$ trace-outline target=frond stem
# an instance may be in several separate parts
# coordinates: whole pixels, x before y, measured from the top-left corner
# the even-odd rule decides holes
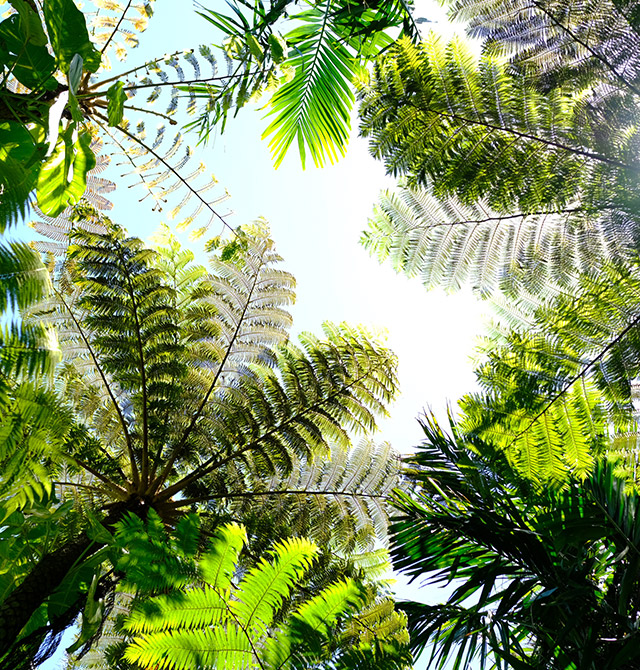
[[[147,485],[149,476],[148,467],[148,445],[149,441],[148,420],[148,394],[146,378],[146,361],[144,353],[144,348],[141,333],[141,325],[138,312],[138,303],[129,272],[127,272],[127,266],[121,252],[121,247],[117,245],[115,251],[127,278],[127,291],[131,300],[135,325],[135,334],[137,346],[137,352],[139,360],[142,397],[142,429],[143,433],[141,461],[141,484],[145,489]]]
[[[168,476],[174,463],[184,448],[189,437],[201,415],[213,392],[224,369],[224,367],[231,353],[232,348],[237,339],[254,291],[257,285],[261,270],[264,263],[264,251],[263,251],[250,288],[241,313],[238,319],[234,332],[230,339],[223,358],[220,363],[213,380],[188,426],[180,439],[172,450],[162,471],[152,484],[157,490],[164,482]]]
[[[102,381],[117,414],[126,443],[132,474],[133,482],[136,486],[139,481],[139,475],[130,435],[123,415],[116,398],[112,391],[105,374],[87,337],[78,320],[60,292],[55,287],[53,290],[60,300],[71,317],[91,357],[93,363]]]
[[[176,500],[165,505],[172,509],[208,501],[232,498],[242,498],[263,497],[287,495],[331,496],[344,496],[358,499],[362,498],[386,501],[390,498],[386,495],[361,493],[338,490],[321,490],[290,489],[285,490],[279,490],[258,492],[254,491],[230,492],[223,494]]]
[[[102,56],[106,50],[116,34],[117,34],[126,14],[129,10],[132,4],[133,0],[128,0],[127,6],[125,8],[121,13],[116,25],[103,46],[100,52]]]
[[[546,8],[542,4],[539,0],[532,0],[532,5],[548,17],[552,23],[562,30],[573,40],[587,50],[590,54],[604,65],[625,88],[629,89],[635,96],[640,96],[640,90],[630,82],[626,80],[608,60],[594,49],[586,42],[583,40],[567,26],[553,16],[553,14]]]
[[[208,208],[214,216],[220,220],[225,227],[231,231],[233,235],[237,237],[237,233],[226,221],[223,216],[218,213],[200,194],[196,189],[192,187],[186,179],[162,157],[150,147],[137,137],[120,126],[116,128],[135,143],[136,143],[155,158],[179,180],[196,198],[202,202],[204,206]],[[102,120],[108,122],[108,121],[103,115],[99,115]]]
[[[541,144],[579,156],[581,156],[615,167],[640,173],[640,166],[631,165],[600,154],[570,146],[534,135],[517,130],[512,127],[506,127],[494,124],[486,120],[470,119],[454,112],[450,111],[444,112],[441,110],[429,107],[422,107],[410,101],[408,103],[420,112],[429,112],[446,119],[451,119],[464,124],[473,125],[487,128],[491,130],[513,135],[519,138],[541,143]],[[426,125],[425,120],[422,125]]]
[[[166,500],[178,492],[191,483],[205,476],[214,470],[222,466],[248,451],[255,448],[260,442],[269,437],[287,425],[297,420],[301,416],[311,411],[315,411],[323,405],[346,392],[351,388],[369,376],[373,369],[369,369],[366,374],[361,375],[325,398],[315,405],[303,408],[303,410],[297,414],[291,416],[283,422],[275,426],[253,441],[244,447],[220,460],[216,461],[214,456],[209,459],[194,471],[163,491],[158,497],[158,500]]]

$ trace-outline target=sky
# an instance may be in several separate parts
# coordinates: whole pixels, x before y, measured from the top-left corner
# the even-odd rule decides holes
[[[246,108],[228,122],[225,134],[215,134],[207,146],[199,150],[199,157],[216,178],[220,195],[227,190],[231,196],[220,208],[235,212],[227,221],[234,226],[262,217],[267,218],[278,250],[285,260],[283,267],[297,278],[297,302],[292,311],[294,319],[293,335],[305,330],[320,334],[323,320],[361,324],[387,336],[387,345],[398,355],[401,396],[391,408],[391,417],[381,422],[376,439],[389,441],[399,452],[408,453],[422,438],[416,417],[428,406],[443,418],[447,404],[474,388],[472,357],[477,336],[482,332],[482,308],[468,292],[446,295],[440,291],[427,292],[418,281],[396,275],[389,265],[380,265],[358,242],[381,188],[393,188],[394,180],[385,175],[384,166],[369,156],[366,141],[358,137],[355,121],[347,156],[335,165],[316,170],[312,165],[303,171],[294,147],[278,170],[274,170],[267,144],[259,138],[267,124],[262,110]],[[158,2],[148,30],[140,36],[140,48],[131,51],[126,64],[127,68],[158,55],[216,40],[207,23],[193,12],[189,3]],[[130,233],[147,239],[162,222],[174,225],[165,212],[152,212],[149,200],[138,201],[145,193],[136,186],[116,190],[111,218],[127,228]],[[417,15],[431,20],[427,27],[452,32],[443,22],[443,10],[429,2],[417,0]],[[434,599],[438,594],[400,585],[399,595],[417,599]],[[115,163],[107,175],[121,182]],[[222,0],[209,0],[220,8]]]

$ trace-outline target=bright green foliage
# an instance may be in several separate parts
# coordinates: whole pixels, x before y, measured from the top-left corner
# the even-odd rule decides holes
[[[345,152],[350,128],[350,114],[354,99],[352,88],[364,65],[389,46],[399,31],[415,36],[418,31],[411,15],[412,3],[404,0],[380,3],[362,3],[351,0],[304,0],[300,11],[292,12],[292,0],[271,0],[267,3],[236,0],[228,3],[232,11],[227,14],[208,9],[200,13],[226,36],[224,46],[235,67],[234,73],[243,73],[237,80],[230,79],[218,93],[213,118],[202,117],[197,123],[202,137],[208,135],[214,122],[225,121],[230,106],[240,108],[251,98],[265,92],[275,91],[267,104],[271,120],[262,137],[270,137],[269,143],[276,167],[280,165],[292,143],[297,144],[304,168],[307,151],[317,166],[336,161]],[[282,35],[275,30],[287,27],[289,20],[295,27]],[[247,18],[243,9],[252,11]]]
[[[311,582],[318,566],[319,548],[306,539],[292,538],[273,543],[270,550],[249,567],[242,551],[247,541],[246,530],[235,523],[219,527],[203,552],[198,516],[184,516],[173,533],[168,533],[158,515],[151,509],[146,522],[131,514],[117,524],[112,545],[118,552],[117,568],[123,575],[122,588],[136,591],[130,610],[115,626],[118,632],[103,656],[115,667],[121,667],[125,659],[143,668],[234,668],[375,667],[348,663],[353,658],[380,663],[379,668],[399,669],[407,667],[405,616],[395,613],[391,600],[377,597],[378,587],[372,582],[366,588],[352,579],[333,579],[319,587]]]
[[[117,523],[129,511],[143,516],[154,509],[165,524],[174,526],[187,508],[202,510],[207,529],[215,528],[227,519],[248,519],[254,545],[269,551],[275,537],[294,539],[312,533],[326,542],[316,585],[329,573],[339,578],[355,568],[337,550],[368,550],[385,535],[387,523],[385,497],[397,481],[397,468],[386,447],[378,449],[368,440],[352,452],[350,435],[370,431],[395,392],[395,358],[360,329],[327,325],[324,339],[302,334],[299,348],[288,342],[287,332],[291,319],[285,308],[293,301],[293,277],[277,267],[280,259],[264,229],[258,225],[238,231],[236,244],[209,251],[210,272],[193,262],[193,255],[165,233],[154,251],[103,218],[83,222],[64,262],[57,265],[54,294],[32,311],[30,322],[53,324],[64,355],[48,400],[37,405],[39,414],[25,412],[25,398],[16,394],[10,415],[4,415],[2,442],[8,455],[21,454],[14,481],[56,481],[56,494],[89,515],[74,538],[54,549],[46,561],[47,576],[55,565],[57,583],[31,585],[32,571],[0,607],[0,629],[12,638],[0,638],[0,645],[26,644],[19,631],[29,624],[30,606],[39,608],[68,576],[71,565],[91,561],[96,592],[105,600],[115,587],[100,547],[110,543],[109,534],[89,510],[108,509],[107,526]],[[103,615],[98,598],[73,589],[68,611],[84,608],[86,624],[75,648],[84,649],[100,634]],[[34,445],[20,451],[20,435],[33,436]],[[58,419],[48,421],[45,408]],[[332,453],[334,464],[322,463]],[[32,586],[36,595],[24,600]]]
[[[404,183],[398,193],[386,191],[381,194],[361,243],[381,261],[388,260],[396,271],[419,278],[427,288],[440,286],[448,290],[456,290],[467,283],[482,297],[494,295],[498,290],[510,294],[527,292],[541,297],[576,286],[578,275],[594,272],[608,261],[628,257],[630,237],[620,225],[620,221],[572,206],[561,212],[498,213],[481,201],[465,206],[453,195],[440,202],[425,188],[411,188]]]
[[[561,295],[538,309],[532,322],[507,334],[504,340],[490,347],[485,363],[478,369],[478,378],[484,392],[467,396],[460,404],[466,416],[462,424],[467,432],[489,441],[506,451],[508,457],[523,474],[544,482],[562,482],[566,469],[584,477],[591,468],[592,457],[605,449],[610,434],[619,441],[618,434],[635,433],[636,408],[634,387],[639,368],[638,320],[640,299],[637,265],[625,267],[604,266],[599,273],[581,277],[575,296]]]
[[[90,41],[84,15],[76,6],[73,0],[47,0],[43,7],[45,20],[52,48],[56,56],[58,68],[67,74],[72,60],[76,53],[82,57],[84,71],[96,72],[101,64],[101,54]]]
[[[339,36],[330,29],[329,17],[333,10],[331,0],[327,0],[297,16],[305,24],[286,35],[294,54],[288,61],[288,66],[296,69],[293,78],[278,89],[269,102],[269,115],[275,117],[263,133],[263,137],[273,136],[269,142],[276,168],[280,165],[290,145],[297,140],[303,168],[305,163],[307,145],[316,166],[322,165],[328,158],[333,164],[338,158],[338,154],[344,155],[350,128],[350,112],[354,98],[350,85],[357,75],[358,63],[344,45],[340,44]]]
[[[444,434],[432,419],[423,423],[427,440],[410,460],[418,488],[415,495],[400,494],[397,503],[402,515],[394,526],[394,564],[414,577],[421,577],[436,585],[454,581],[454,589],[445,603],[432,605],[410,602],[401,605],[408,615],[413,647],[418,651],[433,643],[431,668],[462,667],[529,669],[595,670],[636,667],[640,650],[635,642],[636,620],[640,603],[634,585],[640,577],[640,526],[637,494],[627,492],[624,483],[614,477],[610,466],[600,465],[585,480],[571,480],[563,490],[532,492],[529,482],[516,476],[492,445],[479,440],[466,441],[464,436]]]
[[[44,161],[41,166],[36,187],[36,193],[38,204],[42,211],[52,216],[59,214],[66,208],[68,204],[78,202],[85,192],[88,172],[96,166],[96,160],[91,148],[91,138],[88,132],[84,132],[74,141],[74,133],[78,130],[71,124],[58,142],[49,158]]]
[[[596,144],[598,125],[583,112],[588,103],[587,96],[558,88],[541,95],[524,79],[512,75],[505,60],[485,55],[477,62],[465,45],[455,40],[446,47],[437,36],[432,35],[419,46],[403,40],[376,64],[370,84],[361,90],[361,133],[370,137],[372,154],[384,160],[389,173],[407,175],[410,183],[428,185],[439,200],[454,194],[466,205],[485,198],[489,206],[500,212],[564,209],[580,196],[586,208],[613,199],[620,187],[633,188],[640,171],[635,155],[636,121],[628,118],[624,124],[612,125],[605,147]]]

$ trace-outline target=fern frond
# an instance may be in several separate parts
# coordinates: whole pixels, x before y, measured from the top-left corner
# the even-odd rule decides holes
[[[370,83],[360,90],[361,133],[371,138],[371,150],[375,157],[383,159],[390,174],[406,174],[410,184],[428,185],[440,201],[455,194],[465,206],[484,199],[490,207],[501,213],[562,210],[573,205],[578,198],[593,206],[610,206],[628,179],[636,181],[640,169],[634,155],[638,127],[631,117],[610,126],[606,144],[598,142],[598,124],[585,117],[584,109],[588,105],[587,94],[574,95],[572,91],[557,88],[543,94],[535,90],[525,79],[510,72],[504,60],[485,55],[476,63],[463,45],[455,41],[446,46],[433,34],[420,47],[401,39],[391,53],[377,63]]]
[[[578,275],[591,273],[610,260],[628,257],[631,238],[621,226],[612,224],[608,216],[597,215],[576,207],[558,213],[538,212],[499,214],[480,202],[465,206],[452,196],[440,202],[425,189],[404,186],[398,194],[386,191],[382,193],[360,243],[381,261],[389,260],[396,271],[419,277],[427,288],[440,286],[447,290],[456,290],[466,283],[482,296],[493,295],[499,288],[508,293],[526,293],[549,296],[556,292],[576,285]]]
[[[300,538],[292,538],[277,544],[272,551],[272,562],[262,558],[238,584],[237,600],[232,605],[233,616],[242,630],[253,635],[264,636],[272,625],[275,614],[281,606],[283,601],[309,570],[318,551],[317,547],[308,540]]]
[[[570,81],[579,88],[606,82],[607,94],[615,94],[616,89],[636,95],[640,92],[638,85],[640,62],[638,55],[638,23],[630,2],[613,2],[576,4],[563,0],[546,1],[539,0],[530,4],[485,0],[478,2],[460,0],[449,4],[452,16],[466,22],[471,36],[484,40],[487,52],[507,54],[518,69],[529,74],[534,72],[546,86]]]

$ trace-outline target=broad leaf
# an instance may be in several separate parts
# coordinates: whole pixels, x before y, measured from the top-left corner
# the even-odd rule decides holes
[[[56,57],[59,67],[64,73],[68,73],[73,57],[78,54],[83,58],[84,69],[90,72],[96,72],[101,65],[101,54],[90,41],[84,14],[77,8],[73,0],[47,0],[44,4],[44,16],[52,47]]]
[[[44,128],[37,126],[30,130],[20,123],[12,121],[0,122],[0,232],[13,223],[27,212],[29,195],[36,186],[40,167],[40,162],[44,156],[46,148],[43,143],[44,137]]]
[[[61,213],[66,207],[79,201],[86,189],[87,172],[95,166],[95,157],[90,147],[91,141],[90,135],[86,132],[81,134],[76,142],[72,143],[68,131],[63,138],[59,140],[53,153],[47,161],[43,164],[38,178],[37,191],[38,206],[46,215],[54,217]]]
[[[36,34],[35,42],[30,35],[28,26],[19,14],[14,14],[0,23],[0,59],[20,83],[33,90],[44,89],[55,90],[59,85],[53,76],[55,69],[55,60],[49,53],[46,47],[40,44]]]

